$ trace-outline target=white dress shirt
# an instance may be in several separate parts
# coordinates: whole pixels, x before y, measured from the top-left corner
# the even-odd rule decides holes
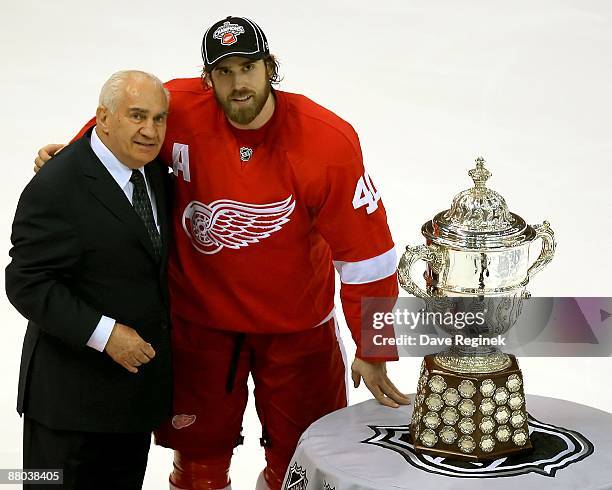
[[[130,180],[132,173],[132,169],[120,162],[117,158],[104,144],[98,136],[95,127],[91,134],[91,147],[93,151],[122,190],[131,204],[133,194],[134,186]],[[103,314],[96,328],[87,342],[87,346],[91,347],[101,352],[103,352],[114,327],[116,320],[106,316]],[[160,227],[158,221],[157,210],[153,192],[147,180],[143,167],[138,169],[143,175],[146,185],[147,191],[152,206],[153,216],[159,233]]]

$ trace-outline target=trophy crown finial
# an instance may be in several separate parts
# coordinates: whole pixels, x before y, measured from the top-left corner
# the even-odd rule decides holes
[[[484,166],[485,162],[484,158],[480,156],[475,160],[476,164],[476,168],[469,170],[468,174],[474,182],[476,188],[486,188],[486,181],[492,176],[491,172],[487,170]]]
[[[479,156],[475,161],[477,166],[467,172],[474,182],[474,186],[456,195],[450,209],[445,212],[443,222],[451,228],[464,232],[475,233],[498,232],[512,230],[516,224],[515,219],[510,212],[504,199],[498,192],[486,187],[485,182],[493,175],[484,167],[485,159]]]

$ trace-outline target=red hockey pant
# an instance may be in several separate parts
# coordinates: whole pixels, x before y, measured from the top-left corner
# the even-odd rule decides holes
[[[346,406],[345,368],[333,320],[306,331],[282,334],[239,334],[235,332],[207,329],[195,324],[175,319],[173,327],[174,417],[155,433],[157,444],[176,449],[174,483],[185,488],[222,488],[229,482],[227,474],[233,449],[242,442],[242,420],[248,397],[247,380],[250,372],[254,380],[256,409],[262,426],[261,443],[264,447],[267,465],[265,472],[266,479],[272,490],[279,489],[285,472],[300,436],[311,423],[330,412]],[[197,480],[202,480],[202,485],[198,487]]]

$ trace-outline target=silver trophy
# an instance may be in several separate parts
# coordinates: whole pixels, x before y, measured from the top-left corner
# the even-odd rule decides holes
[[[551,261],[555,250],[554,234],[547,221],[539,225],[530,226],[519,216],[511,212],[500,194],[486,187],[486,182],[491,176],[482,158],[478,158],[474,169],[468,172],[475,185],[454,197],[451,208],[438,214],[421,227],[427,245],[408,246],[398,266],[399,284],[409,293],[425,299],[429,311],[482,311],[486,320],[482,325],[467,332],[470,336],[484,338],[500,335],[508,331],[521,313],[522,300],[529,297],[527,286],[531,278]],[[491,459],[530,448],[521,373],[514,356],[502,353],[496,346],[484,344],[479,346],[455,345],[440,353],[424,359],[411,427],[415,448],[431,454],[472,459]],[[421,288],[411,277],[412,266],[419,260],[426,261],[425,288]],[[542,242],[541,252],[534,262],[530,261],[530,245],[539,238]],[[454,336],[459,332],[451,325],[442,329]]]

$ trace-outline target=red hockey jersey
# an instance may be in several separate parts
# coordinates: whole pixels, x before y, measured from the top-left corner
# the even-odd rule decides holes
[[[312,328],[327,319],[334,309],[334,265],[339,271],[342,283],[341,296],[347,321],[355,339],[359,342],[361,298],[365,296],[397,297],[396,257],[382,202],[363,165],[358,136],[347,122],[303,96],[275,91],[276,107],[272,120],[255,132],[235,130],[227,121],[211,90],[203,90],[200,79],[178,79],[165,84],[171,93],[171,107],[166,138],[160,157],[172,164],[176,179],[174,209],[175,236],[169,274],[173,310],[177,315],[211,328],[251,332],[286,332]]]

